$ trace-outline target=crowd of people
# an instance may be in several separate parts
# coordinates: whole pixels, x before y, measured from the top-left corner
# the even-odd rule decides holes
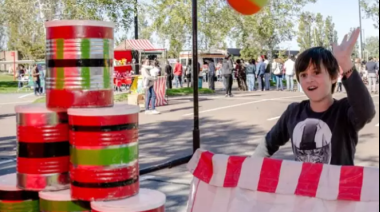
[[[296,57],[291,55],[286,59],[274,58],[271,63],[265,54],[256,59],[252,59],[247,62],[240,58],[234,62],[230,56],[226,56],[223,60],[219,60],[216,65],[211,61],[204,61],[202,66],[199,64],[198,70],[200,78],[205,82],[209,84],[210,89],[215,90],[215,81],[223,82],[224,89],[226,90],[226,96],[231,97],[232,84],[236,80],[239,91],[246,91],[250,92],[257,91],[268,91],[272,90],[293,92],[297,91],[304,92],[298,82],[295,72]],[[356,69],[360,74],[372,93],[378,93],[378,82],[379,60],[375,58],[369,58],[368,62],[356,59]],[[170,69],[170,71],[166,71],[168,77],[172,73],[175,80],[176,88],[183,87],[183,82],[187,81],[187,87],[191,87],[192,75],[192,63],[183,71],[183,67],[178,61],[173,71],[168,63],[166,70]],[[341,69],[337,81],[337,87],[336,92],[344,92],[342,80],[342,71]],[[172,78],[168,78],[168,88],[172,88],[171,82]]]

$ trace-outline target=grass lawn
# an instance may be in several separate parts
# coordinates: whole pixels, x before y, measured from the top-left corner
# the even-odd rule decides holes
[[[12,75],[0,74],[0,93],[15,93],[19,92],[23,93],[27,92],[31,92],[33,91],[28,91],[24,89],[20,91],[18,91],[18,83],[17,81],[13,81],[14,79],[14,77]]]
[[[166,93],[168,97],[169,96],[181,96],[192,95],[193,93],[193,88],[182,88],[180,89],[168,89]],[[199,89],[199,94],[212,94],[216,93],[214,91],[210,89],[202,88],[203,89]]]
[[[117,102],[127,102],[128,98],[128,94],[124,93],[122,94],[115,94],[114,97],[114,101]],[[46,97],[42,97],[38,99],[33,102],[34,103],[46,103]]]

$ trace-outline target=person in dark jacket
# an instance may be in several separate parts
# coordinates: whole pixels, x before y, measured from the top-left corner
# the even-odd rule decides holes
[[[264,62],[263,61],[262,57],[259,57],[258,60],[257,69],[256,67],[257,71],[257,75],[259,86],[259,90],[264,91],[265,87],[265,82],[264,84],[265,76],[266,66]]]
[[[222,73],[224,77],[226,86],[226,97],[231,97],[233,96],[232,93],[233,77],[232,74],[233,68],[233,64],[230,58],[232,57],[229,54],[228,57],[227,55],[223,61],[222,66]]]
[[[167,89],[172,89],[173,72],[173,69],[169,62],[170,61],[167,61],[165,69],[165,75],[167,80],[166,83]]]

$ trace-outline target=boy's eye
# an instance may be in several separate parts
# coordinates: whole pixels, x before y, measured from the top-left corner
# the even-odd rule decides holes
[[[302,78],[306,78],[307,75],[305,74],[301,74],[300,77]]]

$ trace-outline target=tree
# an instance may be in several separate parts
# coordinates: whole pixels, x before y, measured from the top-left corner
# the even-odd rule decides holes
[[[324,41],[325,35],[325,25],[324,16],[323,18],[322,14],[318,13],[316,16],[315,22],[316,24],[313,31],[314,42],[314,46],[319,46],[324,47],[325,45]]]
[[[294,18],[299,16],[302,9],[307,3],[314,2],[316,0],[272,0],[267,6],[263,7],[261,12],[252,16],[242,16],[235,13],[232,16],[232,22],[230,22],[230,26],[234,26],[232,36],[237,40],[240,47],[247,48],[258,48],[263,49],[268,52],[268,56],[271,57],[274,51],[280,43],[291,40],[295,34],[294,27]]]
[[[379,37],[377,36],[374,36],[367,38],[365,48],[366,52],[368,52],[368,57],[372,57],[379,58]]]
[[[300,16],[299,25],[298,38],[297,40],[302,52],[303,51],[314,46],[320,46],[332,50],[332,43],[337,42],[338,40],[338,33],[335,29],[335,25],[331,16],[327,17],[326,19],[320,14],[315,15],[309,12],[305,12]]]
[[[45,21],[54,19],[91,20],[99,20],[112,21],[116,23],[116,30],[121,29],[128,30],[131,25],[133,17],[134,1],[132,0],[45,0],[0,0],[0,13],[3,17],[3,21],[7,24],[7,30],[6,35],[8,39],[8,48],[19,51],[21,55],[24,59],[40,59],[45,58],[45,34],[44,25]]]
[[[298,31],[298,36],[297,41],[300,48],[301,52],[312,47],[314,42],[314,39],[312,35],[311,36],[312,31],[312,27],[315,19],[313,14],[309,12],[305,12],[300,15]]]
[[[368,18],[372,18],[373,19],[375,23],[374,24],[375,28],[379,29],[379,0],[361,0],[361,3],[363,8],[366,13]]]
[[[352,53],[352,57],[355,58],[360,58],[359,41],[355,44],[354,52]],[[355,28],[351,28],[350,31],[351,32],[347,35],[350,35],[347,37],[350,37],[352,33],[357,29]]]
[[[330,50],[332,50],[332,44],[338,42],[338,33],[335,29],[335,25],[331,16],[330,16],[326,18],[325,23],[323,46]]]

